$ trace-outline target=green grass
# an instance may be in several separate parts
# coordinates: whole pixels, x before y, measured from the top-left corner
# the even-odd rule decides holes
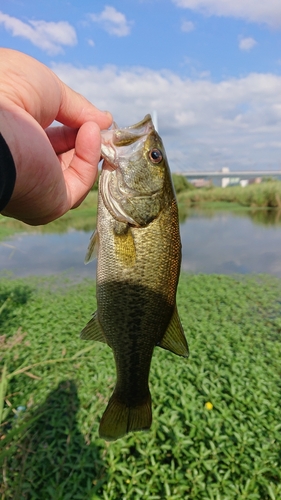
[[[178,293],[178,306],[190,347],[191,356],[187,361],[159,348],[154,349],[150,380],[153,404],[153,423],[150,432],[133,434],[110,444],[98,438],[98,424],[114,385],[115,371],[112,352],[106,345],[80,341],[79,332],[95,309],[95,288],[91,280],[76,284],[60,278],[13,280],[2,280],[0,287],[0,320],[2,365],[6,367],[1,385],[4,402],[0,457],[2,461],[1,499],[112,500],[169,499],[228,500],[237,499],[276,500],[281,498],[281,381],[280,377],[281,281],[264,275],[253,277],[205,275],[182,275]],[[210,410],[204,405],[208,402],[214,406]],[[26,411],[16,410],[22,405]]]
[[[205,210],[221,210],[230,209],[241,214],[244,210],[246,216],[251,217],[254,222],[265,224],[281,224],[281,182],[277,181],[265,182],[258,185],[252,185],[244,188],[240,187],[196,189],[181,176],[173,174],[173,178],[177,192],[180,222],[184,222],[189,215],[191,207],[201,207]],[[0,215],[0,242],[19,232],[56,233],[62,233],[66,232],[70,229],[89,231],[93,231],[96,225],[97,209],[97,190],[90,192],[80,207],[67,213],[62,217],[49,224],[34,227],[19,221],[5,217]]]
[[[178,199],[180,204],[185,204],[188,206],[199,204],[224,202],[225,203],[237,204],[247,207],[279,208],[281,208],[281,181],[270,181],[249,185],[245,187],[237,186],[223,188],[219,187],[205,188],[200,189],[183,191],[178,194]]]
[[[93,231],[95,227],[97,214],[97,191],[91,191],[81,205],[76,209],[70,211],[60,218],[46,225],[34,226],[30,226],[20,221],[0,215],[0,241],[1,241],[16,233],[22,232],[53,233],[62,233],[67,232],[70,228],[72,229],[88,231]]]

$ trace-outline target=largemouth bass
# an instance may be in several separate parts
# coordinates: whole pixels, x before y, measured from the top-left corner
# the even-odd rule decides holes
[[[97,311],[81,333],[81,339],[106,342],[113,350],[117,374],[116,386],[100,422],[99,435],[106,440],[114,440],[132,431],[149,429],[152,421],[151,398],[148,383],[151,360],[155,346],[159,346],[183,357],[188,357],[188,348],[176,306],[176,296],[181,260],[181,246],[177,205],[169,168],[163,144],[153,125],[150,115],[135,125],[121,129],[117,127],[102,133],[102,155],[104,159],[99,185],[97,229],[91,238],[86,261],[91,259],[97,245]]]

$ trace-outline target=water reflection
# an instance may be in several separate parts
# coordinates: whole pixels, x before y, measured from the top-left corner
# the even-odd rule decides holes
[[[40,275],[46,275],[55,274],[66,271],[70,274],[85,277],[94,276],[95,272],[95,263],[84,266],[84,259],[91,232],[77,231],[70,230],[68,233],[60,234],[20,233],[9,239],[4,241],[0,241],[0,270],[5,270],[13,272],[17,276]]]
[[[183,223],[190,217],[194,217],[194,214],[209,218],[217,217],[219,213],[231,213],[231,215],[244,218],[250,218],[253,223],[262,225],[267,226],[281,226],[281,209],[245,208],[239,208],[230,210],[215,208],[204,208],[200,207],[192,208],[181,205],[179,208],[179,214],[180,222]]]
[[[186,209],[181,215],[181,232],[183,247],[183,256],[182,269],[193,272],[233,274],[237,272],[242,273],[269,273],[281,277],[281,210],[241,210],[233,211],[206,209]],[[84,277],[95,276],[95,263],[84,266],[84,258],[91,233],[89,229],[89,220],[85,231],[70,229],[63,234],[56,233],[58,225],[54,229],[54,233],[34,234],[34,228],[29,228],[29,233],[17,233],[12,237],[0,240],[0,269],[2,273],[6,270],[11,271],[17,276],[56,274],[65,271],[72,276]],[[47,230],[52,231],[52,223]]]
[[[195,210],[181,227],[181,233],[183,244],[183,257],[182,268],[187,271],[195,272],[228,274],[237,273],[268,273],[281,277],[281,227],[272,223],[273,218],[270,219],[271,225],[255,224],[251,217],[245,217],[245,213],[221,212],[203,214]]]
[[[268,226],[270,225],[277,226],[275,225],[280,225],[281,227],[281,210],[279,209],[277,210],[253,210],[249,211],[249,215],[251,219],[252,219],[254,223]]]

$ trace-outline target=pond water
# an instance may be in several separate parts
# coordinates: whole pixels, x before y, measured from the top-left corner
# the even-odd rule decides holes
[[[265,225],[257,224],[254,220],[242,213],[222,212],[217,213],[212,216],[205,216],[201,214],[194,213],[181,227],[181,234],[183,245],[183,255],[182,268],[193,273],[212,273],[227,274],[240,273],[244,274],[255,273],[270,273],[281,278],[281,225],[276,224]]]
[[[194,273],[217,273],[221,274],[244,273],[267,273],[281,277],[281,225],[278,217],[271,215],[269,224],[261,223],[260,217],[256,220],[252,218],[248,212],[217,211],[191,210],[186,219],[181,225],[181,233],[183,250],[182,269]],[[46,275],[64,272],[73,277],[95,277],[95,262],[84,266],[84,258],[90,237],[92,232],[71,230],[62,234],[16,233],[14,236],[0,242],[0,272],[3,276],[8,271],[19,277],[31,275]]]

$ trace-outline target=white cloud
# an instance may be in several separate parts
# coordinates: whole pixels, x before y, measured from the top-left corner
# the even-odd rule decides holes
[[[109,6],[105,6],[104,10],[99,14],[89,14],[91,20],[100,24],[109,34],[114,35],[121,37],[126,36],[130,34],[132,22],[128,22],[124,14],[116,10],[115,7]]]
[[[231,169],[264,168],[280,168],[281,160],[280,146],[281,130],[281,77],[270,74],[250,74],[243,78],[233,78],[216,83],[206,80],[198,79],[194,80],[181,78],[174,73],[167,71],[160,72],[140,67],[122,70],[110,65],[101,70],[95,67],[79,68],[69,65],[56,65],[52,68],[65,82],[83,94],[101,109],[109,109],[120,126],[128,126],[142,119],[146,113],[156,110],[158,114],[159,131],[163,139],[172,170],[177,171],[189,169],[219,169],[228,165]]]
[[[250,37],[244,37],[246,38],[240,37],[239,40],[239,48],[244,51],[248,51],[252,49],[257,43],[256,40]]]
[[[181,30],[184,32],[190,32],[194,30],[195,28],[194,23],[190,21],[184,20],[181,25]]]
[[[74,28],[67,21],[53,22],[48,22],[41,20],[36,21],[31,20],[26,23],[17,18],[7,15],[0,11],[0,25],[2,24],[6,30],[11,32],[13,36],[19,36],[29,40],[31,43],[47,52],[48,54],[53,55],[63,52],[62,46],[74,46],[77,42],[76,33]]]
[[[213,15],[231,17],[246,19],[248,21],[261,23],[265,23],[274,27],[281,27],[281,4],[280,0],[266,0],[264,1],[258,0],[181,0],[172,0],[176,5],[180,7],[198,11],[208,15]]]

